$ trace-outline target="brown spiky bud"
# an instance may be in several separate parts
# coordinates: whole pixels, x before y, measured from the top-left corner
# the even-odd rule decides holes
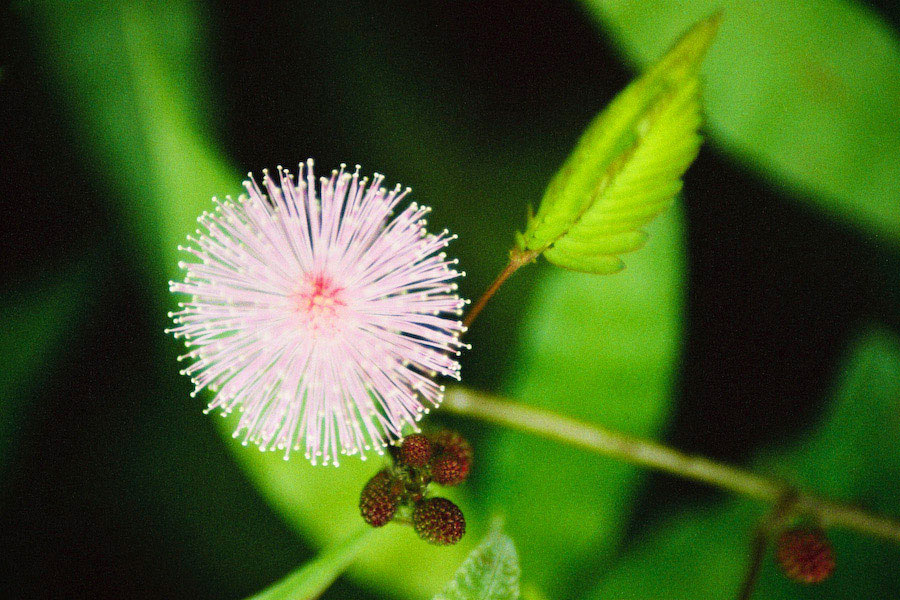
[[[468,441],[457,432],[449,430],[441,430],[432,437],[432,441],[435,447],[437,453],[444,453],[453,455],[462,462],[471,462],[473,455],[473,451],[471,446]]]
[[[386,469],[379,472],[369,480],[362,490],[360,497],[360,512],[364,520],[373,527],[380,527],[392,520],[397,510],[403,490],[403,484],[391,475]]]
[[[431,466],[431,473],[433,481],[441,485],[448,486],[454,486],[462,482],[466,479],[468,472],[468,464],[459,462],[453,455],[443,454],[434,460]]]
[[[421,501],[416,504],[413,513],[413,521],[414,529],[421,538],[434,545],[451,545],[457,543],[465,533],[465,521],[463,513],[453,502],[444,498],[435,497]]]
[[[831,575],[835,567],[835,558],[833,548],[822,529],[808,528],[794,528],[784,531],[779,537],[776,550],[776,560],[783,571],[789,578],[801,583],[810,584],[820,583]]]
[[[403,464],[412,467],[419,468],[423,467],[428,463],[432,456],[432,444],[424,435],[418,434],[412,434],[403,439],[399,452],[399,461]]]
[[[432,440],[435,451],[435,455],[431,465],[432,476],[435,482],[447,486],[457,485],[467,478],[472,464],[473,450],[469,442],[458,433],[453,431],[443,430],[435,435]]]

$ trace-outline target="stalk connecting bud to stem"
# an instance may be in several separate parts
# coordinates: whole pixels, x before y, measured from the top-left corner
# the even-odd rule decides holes
[[[516,247],[510,250],[510,260],[504,269],[476,302],[468,312],[463,320],[463,324],[466,328],[470,327],[473,322],[500,287],[508,278],[520,268],[526,264],[535,260],[540,252],[522,250]]]

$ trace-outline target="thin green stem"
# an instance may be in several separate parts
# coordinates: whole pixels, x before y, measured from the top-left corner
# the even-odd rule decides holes
[[[527,432],[641,466],[654,469],[684,478],[690,479],[771,504],[775,504],[792,491],[792,487],[783,482],[703,457],[687,455],[656,442],[619,433],[545,410],[460,387],[448,388],[442,407],[450,412]],[[824,527],[841,527],[900,543],[900,521],[870,513],[859,508],[810,494],[799,492],[791,505],[796,513],[808,515],[819,519]]]

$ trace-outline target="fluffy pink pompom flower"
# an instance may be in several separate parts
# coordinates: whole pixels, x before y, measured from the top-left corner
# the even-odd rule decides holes
[[[179,358],[194,361],[181,373],[189,375],[196,387],[192,395],[207,387],[216,393],[207,410],[218,408],[227,414],[236,408],[242,413],[235,434],[265,450],[301,450],[311,461],[338,464],[338,454],[382,452],[388,441],[400,437],[403,425],[416,423],[428,405],[438,405],[444,389],[432,380],[437,374],[459,378],[459,335],[464,329],[458,318],[465,302],[456,295],[453,280],[461,275],[441,251],[455,236],[427,234],[423,217],[430,209],[412,203],[392,218],[393,210],[410,190],[382,188],[383,176],[376,174],[371,182],[342,168],[316,183],[311,159],[296,177],[279,167],[278,183],[264,171],[265,196],[252,178],[244,183],[248,196],[216,203],[215,211],[197,219],[206,231],[182,248],[200,260],[178,264],[187,272],[183,282],[170,282],[170,290],[191,296],[172,316],[176,326],[167,331],[184,340],[190,352]]]

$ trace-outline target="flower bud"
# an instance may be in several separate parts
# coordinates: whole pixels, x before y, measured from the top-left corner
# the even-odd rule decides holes
[[[465,533],[465,521],[463,513],[452,501],[438,497],[424,500],[416,503],[413,513],[413,523],[416,533],[423,539],[434,545],[451,545],[457,543]]]
[[[418,468],[423,467],[428,463],[432,456],[432,446],[430,442],[424,435],[418,434],[414,434],[406,437],[401,444],[399,452],[399,461],[403,464],[412,467]]]
[[[785,531],[781,534],[777,542],[776,553],[776,560],[786,576],[795,581],[807,584],[821,583],[831,575],[835,567],[835,559],[833,547],[821,529],[815,528],[793,528]]]
[[[431,473],[433,481],[441,485],[448,486],[454,486],[464,481],[468,473],[468,464],[459,462],[454,456],[443,454],[434,460],[431,466]]]
[[[369,480],[362,490],[360,498],[360,511],[363,518],[368,524],[374,527],[380,527],[392,520],[397,510],[403,490],[403,484],[396,479],[386,469],[379,472]]]
[[[471,467],[473,456],[473,450],[469,442],[456,432],[444,430],[435,435],[432,440],[435,451],[431,466],[433,480],[442,485],[450,486],[459,484],[467,478]]]

